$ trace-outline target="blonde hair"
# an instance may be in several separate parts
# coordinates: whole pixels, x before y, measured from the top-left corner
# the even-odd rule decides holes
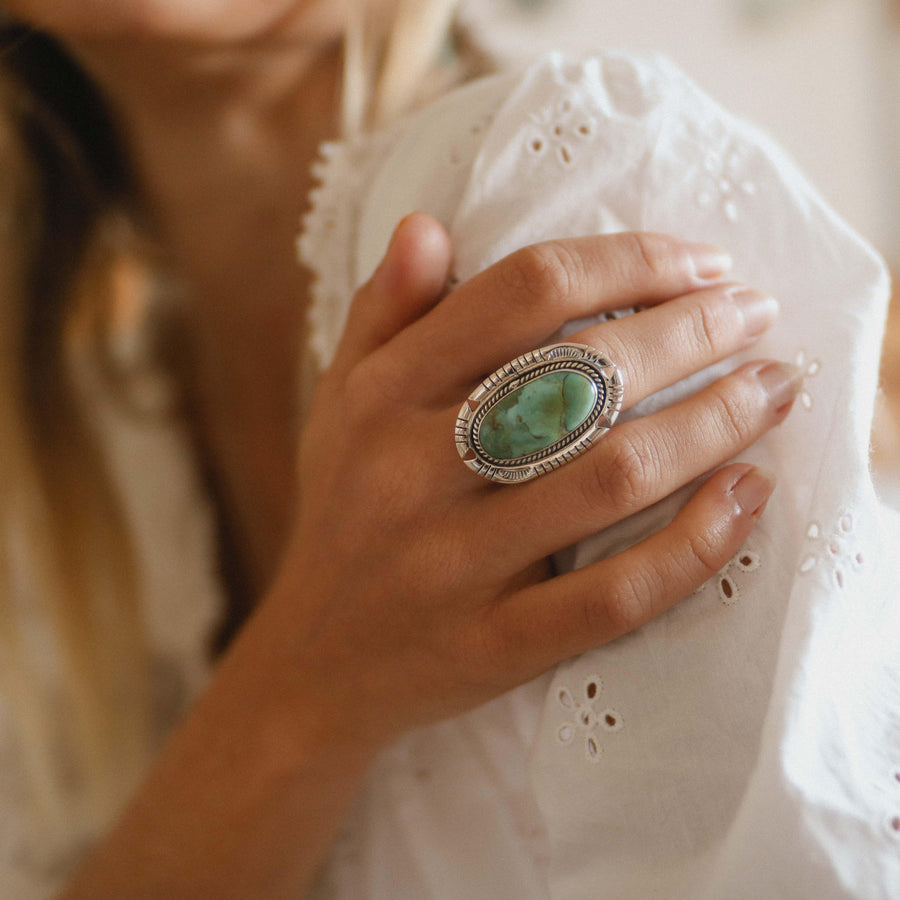
[[[123,518],[105,470],[102,454],[82,411],[71,369],[74,356],[84,351],[113,301],[112,273],[124,250],[110,226],[125,201],[97,176],[62,114],[37,90],[25,86],[30,77],[78,78],[74,70],[43,37],[28,37],[35,59],[6,51],[0,83],[0,164],[3,172],[0,231],[0,446],[5,485],[0,495],[0,641],[0,683],[17,730],[42,842],[51,846],[68,831],[84,835],[92,823],[107,819],[129,792],[148,755],[146,669],[134,566]],[[85,103],[76,111],[102,136],[105,129],[100,108]],[[20,68],[40,65],[40,74]]]
[[[396,0],[385,21],[385,11],[375,11],[363,1],[358,0],[352,5],[346,36],[342,112],[342,130],[348,137],[369,126],[377,127],[395,118],[413,105],[422,92],[422,85],[446,42],[452,18],[459,0]]]
[[[103,361],[108,326],[117,302],[121,301],[119,270],[149,265],[141,239],[140,202],[112,122],[93,85],[50,37],[7,24],[0,60],[0,287],[0,452],[5,486],[0,493],[0,686],[18,734],[26,776],[44,841],[86,839],[106,824],[132,790],[154,751],[151,741],[151,702],[134,552],[104,458],[80,402],[72,359],[81,356]],[[442,48],[456,0],[395,0],[377,21],[363,2],[355,4],[346,39],[343,126],[348,135],[401,113],[413,100],[423,77]],[[35,636],[33,621],[46,623],[46,633]],[[55,661],[49,668],[44,661],[48,641]],[[75,95],[81,105],[73,114],[67,110]]]

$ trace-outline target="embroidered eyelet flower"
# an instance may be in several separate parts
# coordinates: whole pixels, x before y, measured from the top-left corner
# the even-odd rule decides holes
[[[741,177],[744,161],[742,155],[736,150],[722,153],[712,150],[706,154],[703,165],[706,183],[697,194],[696,199],[700,208],[709,209],[718,206],[727,220],[733,223],[738,221],[741,201],[756,195],[757,187],[753,181]]]
[[[603,682],[599,675],[590,675],[583,683],[579,699],[577,699],[567,687],[561,687],[557,693],[557,701],[560,707],[568,713],[569,719],[557,729],[557,738],[560,743],[566,745],[574,743],[578,739],[583,740],[586,759],[591,762],[598,763],[603,751],[597,735],[600,730],[609,733],[621,731],[624,725],[621,715],[614,709],[608,708],[598,712],[595,707],[595,703],[603,692]]]
[[[884,823],[885,830],[889,836],[895,840],[900,841],[900,767],[895,767],[889,773],[888,778],[889,792],[894,809],[885,816]]]
[[[861,569],[865,561],[863,553],[855,546],[853,514],[845,512],[840,515],[836,524],[830,534],[826,535],[820,524],[814,521],[809,524],[806,534],[806,539],[818,545],[814,551],[805,555],[799,566],[800,574],[807,574],[820,564],[831,567],[834,580],[837,587],[843,589],[848,575]]]
[[[564,97],[555,106],[531,115],[532,127],[525,146],[533,156],[541,157],[549,150],[553,152],[558,163],[567,168],[575,163],[579,155],[579,146],[594,140],[598,131],[597,120],[582,107],[574,97]]]
[[[896,840],[900,841],[900,815],[895,814],[893,815],[889,815],[885,823],[888,834]]]
[[[807,362],[805,351],[801,350],[795,358],[794,363],[800,371],[803,382],[803,386],[798,394],[798,400],[803,409],[808,411],[812,409],[813,405],[813,398],[805,386],[806,379],[817,375],[821,368],[820,360],[816,359]]]
[[[742,548],[716,576],[716,583],[720,600],[727,605],[735,605],[740,599],[742,595],[741,581],[737,576],[741,574],[748,574],[756,571],[761,567],[762,563],[760,556],[756,553]]]
[[[730,606],[735,605],[740,599],[743,593],[744,575],[748,575],[758,570],[762,564],[761,556],[753,551],[743,548],[717,573],[715,577],[706,582],[694,591],[694,595],[702,593],[710,584],[715,583],[718,595],[723,604]]]

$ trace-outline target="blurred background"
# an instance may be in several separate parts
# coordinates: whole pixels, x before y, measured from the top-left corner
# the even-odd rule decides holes
[[[665,53],[725,106],[762,126],[786,148],[834,208],[884,256],[893,271],[895,286],[882,370],[883,388],[873,438],[873,462],[885,497],[900,506],[900,187],[900,0],[650,0],[464,0],[461,15],[475,33],[499,35],[492,49],[511,60],[544,49],[564,47],[575,53],[606,47]],[[491,27],[502,19],[505,28]]]

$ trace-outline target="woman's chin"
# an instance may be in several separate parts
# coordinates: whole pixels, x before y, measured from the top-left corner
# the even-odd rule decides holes
[[[135,40],[172,40],[202,43],[217,43],[249,41],[282,34],[314,39],[337,36],[341,31],[347,5],[346,0],[183,0],[9,0],[5,5],[7,12],[21,20],[68,40],[130,39]]]

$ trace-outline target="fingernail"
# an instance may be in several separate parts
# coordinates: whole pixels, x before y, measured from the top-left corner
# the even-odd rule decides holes
[[[703,244],[688,244],[687,249],[693,264],[695,275],[702,279],[711,279],[721,276],[730,270],[733,263],[731,255],[727,251],[713,245]]]
[[[746,334],[749,340],[758,337],[770,328],[777,318],[780,307],[778,301],[774,298],[757,290],[746,287],[740,287],[729,292],[732,299],[739,308],[744,318]]]
[[[791,364],[779,362],[773,362],[765,365],[755,373],[762,383],[777,410],[780,410],[794,400],[799,392],[803,381],[801,372],[799,368]]]
[[[732,488],[731,492],[743,512],[752,516],[758,515],[773,492],[776,482],[774,473],[761,467],[755,467],[747,471]]]

